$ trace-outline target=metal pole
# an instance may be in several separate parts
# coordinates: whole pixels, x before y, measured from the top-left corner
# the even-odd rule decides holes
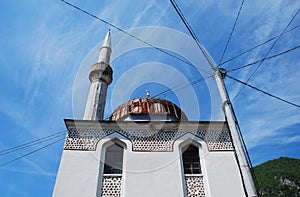
[[[216,81],[223,104],[223,110],[228,123],[232,138],[236,154],[237,160],[240,170],[242,178],[244,188],[246,195],[246,196],[253,197],[258,196],[257,193],[252,176],[248,161],[247,160],[242,144],[238,129],[235,115],[233,112],[232,106],[223,80],[224,79],[226,75],[226,71],[223,69],[215,68],[216,72],[215,73],[215,77]]]

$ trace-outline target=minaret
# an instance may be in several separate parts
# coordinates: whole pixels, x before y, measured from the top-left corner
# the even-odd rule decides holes
[[[90,72],[89,77],[91,84],[87,101],[84,115],[83,120],[103,120],[106,97],[108,85],[112,83],[112,75],[113,71],[110,65],[110,56],[112,51],[111,47],[111,43],[110,30],[109,30],[101,46],[99,54],[98,62],[93,65]]]

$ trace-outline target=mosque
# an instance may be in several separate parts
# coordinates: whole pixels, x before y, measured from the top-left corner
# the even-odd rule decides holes
[[[182,110],[175,104],[167,100],[159,98],[151,98],[149,92],[145,97],[128,101],[114,110],[108,121],[103,120],[107,89],[112,81],[113,70],[110,65],[111,45],[111,36],[109,31],[101,46],[98,61],[91,68],[89,79],[91,83],[83,120],[64,119],[68,131],[53,193],[54,197],[94,196],[111,197],[109,196],[136,197],[202,197],[206,196],[229,197],[255,196],[255,187],[250,185],[253,194],[249,193],[247,178],[252,181],[252,177],[244,177],[242,171],[243,166],[238,159],[236,148],[228,121],[190,121]]]

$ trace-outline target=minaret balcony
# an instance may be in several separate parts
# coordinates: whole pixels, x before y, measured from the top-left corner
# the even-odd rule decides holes
[[[112,80],[112,75],[113,71],[111,67],[108,65],[104,63],[100,62],[101,63],[97,63],[92,66],[89,76],[90,81],[98,81],[100,80],[106,82],[108,85],[111,84]]]

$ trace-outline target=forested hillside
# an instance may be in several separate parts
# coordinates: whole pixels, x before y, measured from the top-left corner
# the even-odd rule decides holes
[[[265,197],[287,196],[289,197],[296,196],[300,196],[300,160],[296,159],[288,158],[284,157],[280,157],[280,158],[266,162],[262,164],[255,167],[254,168],[255,175],[258,181],[257,188],[261,195]]]

